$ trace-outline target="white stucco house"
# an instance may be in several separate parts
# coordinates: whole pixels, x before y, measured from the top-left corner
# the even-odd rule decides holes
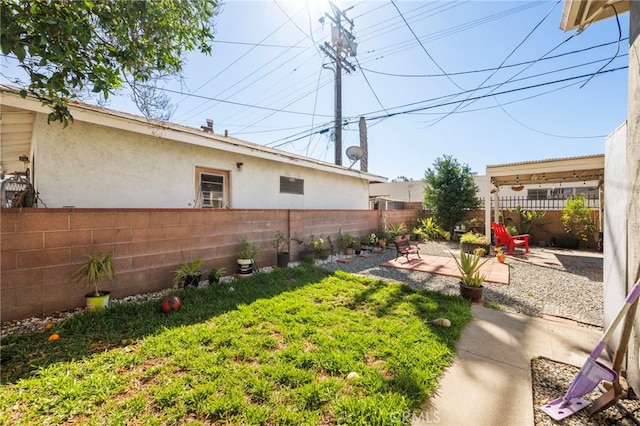
[[[202,130],[164,122],[153,123],[142,117],[75,102],[69,108],[75,120],[65,128],[59,123],[47,124],[48,109],[32,98],[21,98],[17,89],[0,85],[1,117],[0,172],[7,176],[16,171],[26,171],[40,199],[37,207],[116,208],[234,208],[285,209],[368,209],[369,183],[385,182],[387,178],[320,161]],[[4,207],[11,200],[2,200]]]

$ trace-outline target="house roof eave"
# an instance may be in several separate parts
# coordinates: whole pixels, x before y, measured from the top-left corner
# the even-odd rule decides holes
[[[102,126],[126,130],[137,133],[215,149],[228,152],[281,162],[366,180],[371,183],[387,182],[387,178],[377,175],[363,172],[283,151],[231,137],[210,133],[205,133],[200,130],[186,126],[166,122],[151,120],[144,117],[78,102],[73,100],[68,106],[75,120],[82,121]],[[38,113],[49,114],[45,107],[33,97],[22,98],[16,88],[0,84],[0,98],[2,104],[24,109]]]

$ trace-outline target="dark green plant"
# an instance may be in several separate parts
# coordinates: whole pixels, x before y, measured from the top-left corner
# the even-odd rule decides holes
[[[546,211],[542,211],[538,212],[534,210],[527,210],[518,205],[515,209],[508,209],[509,213],[514,211],[518,214],[520,221],[520,228],[518,232],[521,234],[530,234],[530,239],[533,238],[533,234],[535,229],[535,225],[533,221],[542,219],[546,215]]]
[[[192,262],[183,261],[180,265],[174,272],[174,277],[172,282],[174,287],[176,288],[183,284],[187,278],[196,277],[202,275],[201,268],[204,260],[200,257],[198,257]]]
[[[566,206],[563,208],[562,213],[561,221],[566,232],[573,237],[578,238],[584,241],[588,241],[588,236],[594,234],[596,227],[592,215],[594,209],[587,206],[587,200],[586,195],[582,194],[575,197],[568,197],[566,201]]]
[[[284,253],[288,253],[290,250],[289,238],[286,237],[281,231],[277,231],[275,236],[275,240],[273,244],[278,254]]]
[[[475,253],[466,253],[461,248],[460,253],[460,261],[452,254],[461,275],[461,281],[464,285],[472,287],[480,287],[484,283],[485,277],[484,275],[480,275],[480,269],[488,260],[488,259],[481,262],[481,256]]]
[[[47,121],[59,121],[67,125],[72,118],[67,104],[81,92],[100,93],[105,99],[125,84],[129,85],[144,114],[144,88],[138,83],[147,83],[161,75],[180,75],[184,64],[184,53],[196,50],[210,55],[214,32],[213,19],[219,12],[216,0],[182,2],[150,1],[3,1],[0,9],[2,26],[2,54],[14,56],[28,77],[20,93],[24,97],[29,93],[52,109]]]
[[[99,254],[86,256],[87,258],[86,262],[78,269],[75,272],[71,279],[78,282],[85,282],[93,288],[93,292],[95,296],[100,296],[99,284],[106,279],[110,280],[114,278],[115,268],[113,262],[113,252],[109,252],[105,254]]]
[[[221,268],[213,268],[210,272],[208,276],[209,283],[215,283],[219,282],[220,278],[226,273],[226,269],[223,267],[219,267]]]
[[[355,237],[352,235],[347,233],[343,233],[339,235],[342,243],[345,248],[352,248]]]
[[[470,167],[466,164],[461,164],[451,156],[445,155],[442,158],[437,158],[433,165],[433,169],[425,171],[424,183],[425,187],[424,203],[428,206],[437,223],[452,234],[456,224],[464,218],[467,210],[477,210],[481,204],[477,196],[477,188]]]
[[[242,238],[239,246],[237,250],[237,259],[253,259],[259,255],[263,251],[259,247],[249,242],[246,238]]]
[[[380,230],[375,233],[379,243],[381,239],[382,240],[387,240],[391,239],[391,233],[385,230]]]

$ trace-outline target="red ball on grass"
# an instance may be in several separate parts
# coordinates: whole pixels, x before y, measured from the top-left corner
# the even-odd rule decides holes
[[[162,312],[167,313],[171,312],[172,310],[176,311],[180,309],[181,305],[181,301],[179,297],[175,296],[171,295],[173,296],[168,296],[164,298],[162,302],[161,307]]]

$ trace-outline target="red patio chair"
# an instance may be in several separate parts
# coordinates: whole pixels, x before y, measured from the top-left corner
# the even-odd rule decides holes
[[[508,247],[506,254],[510,255],[515,254],[525,254],[529,252],[529,234],[525,234],[519,235],[514,236],[510,235],[503,224],[496,223],[492,223],[492,228],[494,232],[495,236],[495,247],[504,246]],[[525,246],[525,252],[514,253],[514,249],[519,246]]]

